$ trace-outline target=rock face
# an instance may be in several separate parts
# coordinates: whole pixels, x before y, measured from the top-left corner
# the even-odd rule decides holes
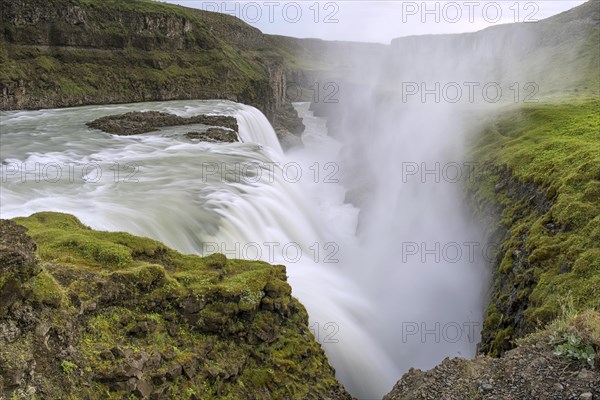
[[[35,255],[36,245],[25,233],[27,229],[11,221],[2,220],[0,224],[0,273],[2,277],[0,288],[0,317],[6,316],[13,305],[23,299],[27,293],[26,284],[29,280],[40,272],[37,264],[37,260]]]
[[[93,231],[68,214],[39,213],[16,221],[0,220],[0,295],[3,301],[0,317],[0,398],[22,399],[39,398],[86,398],[213,399],[217,398],[292,399],[352,399],[337,382],[322,349],[310,334],[306,311],[291,295],[284,267],[258,262],[231,260],[220,254],[202,258],[178,253],[155,241],[126,234]]]
[[[188,132],[185,136],[189,139],[193,140],[197,140],[206,142],[221,143],[228,143],[237,142],[238,138],[237,134],[233,131],[219,128],[210,128],[204,132]]]
[[[286,71],[283,58],[271,51],[265,36],[258,30],[231,16],[165,4],[149,0],[138,0],[125,3],[117,0],[94,2],[82,0],[0,0],[1,13],[0,20],[1,36],[0,109],[27,109],[179,99],[229,99],[258,107],[272,122],[277,114],[286,104]]]
[[[508,352],[498,360],[483,355],[474,360],[454,359],[446,359],[432,370],[425,372],[413,368],[398,382],[390,393],[385,396],[384,400],[440,399],[455,400],[471,399],[520,400],[539,399],[552,400],[600,398],[600,370],[578,361],[561,359],[553,353],[552,331],[545,331],[521,346]],[[600,334],[600,313],[588,313],[574,319],[567,330],[572,334],[586,337],[586,331],[595,331],[596,335]],[[589,342],[600,347],[599,336]]]
[[[88,123],[87,126],[104,131],[108,133],[127,136],[146,133],[158,130],[163,127],[167,127],[198,124],[212,126],[223,127],[233,132],[234,134],[238,132],[238,126],[236,118],[228,116],[199,115],[191,117],[181,117],[173,114],[162,112],[150,111],[148,112],[131,112],[123,114],[103,117]],[[213,131],[213,137],[217,138],[216,131]]]

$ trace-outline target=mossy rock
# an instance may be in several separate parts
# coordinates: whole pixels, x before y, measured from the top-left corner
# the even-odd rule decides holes
[[[241,399],[305,399],[309,398],[352,399],[337,381],[324,353],[308,329],[308,316],[300,303],[292,297],[283,266],[273,266],[263,262],[227,259],[222,253],[204,257],[181,254],[156,241],[119,232],[93,231],[71,215],[56,213],[38,213],[29,217],[15,219],[22,227],[15,234],[33,238],[38,247],[30,246],[39,258],[38,272],[24,281],[23,299],[7,311],[0,324],[15,336],[0,351],[0,359],[8,367],[0,367],[8,379],[0,390],[0,396],[20,398],[23,388],[34,387],[50,398],[122,399],[132,396],[171,399]],[[8,274],[2,270],[2,283]],[[10,242],[2,238],[11,252]]]

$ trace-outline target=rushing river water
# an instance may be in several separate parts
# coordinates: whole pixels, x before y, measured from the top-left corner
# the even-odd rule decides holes
[[[400,190],[374,191],[373,221],[386,221],[390,223],[366,224],[362,233],[357,232],[359,210],[345,201],[346,190],[340,183],[341,144],[328,136],[324,120],[313,116],[306,103],[295,104],[307,127],[303,137],[304,147],[284,153],[270,124],[258,109],[226,101],[176,101],[122,105],[94,106],[52,110],[1,112],[2,189],[0,195],[2,218],[26,216],[39,211],[58,211],[73,214],[94,229],[128,232],[157,239],[182,252],[202,254],[221,252],[232,258],[258,259],[286,265],[294,295],[308,308],[312,332],[323,345],[343,384],[358,398],[377,398],[390,390],[394,382],[410,367],[430,368],[446,356],[473,356],[481,320],[481,271],[469,264],[450,268],[447,263],[403,262],[401,268],[389,260],[400,255],[402,235],[435,231],[439,214],[448,212],[443,208],[417,221],[414,197],[434,202],[439,192]],[[241,143],[215,144],[190,141],[183,134],[203,127],[170,127],[154,133],[126,137],[109,135],[86,127],[85,123],[106,115],[145,110],[165,111],[184,116],[206,113],[232,115],[238,119]],[[384,171],[395,166],[393,160],[382,159],[380,180],[391,179]],[[460,229],[459,215],[449,215],[445,223]]]

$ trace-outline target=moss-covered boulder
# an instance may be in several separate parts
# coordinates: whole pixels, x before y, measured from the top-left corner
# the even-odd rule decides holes
[[[69,214],[39,213],[29,217],[1,222],[0,275],[2,296],[18,287],[18,293],[0,316],[0,397],[17,398],[121,399],[125,398],[212,399],[351,399],[338,383],[323,351],[308,329],[306,310],[291,295],[284,267],[258,262],[231,260],[220,254],[204,257],[181,254],[156,241],[127,234],[93,231]]]

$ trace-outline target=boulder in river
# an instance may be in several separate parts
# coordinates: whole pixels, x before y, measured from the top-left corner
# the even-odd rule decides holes
[[[141,134],[159,130],[159,128],[188,125],[205,125],[215,127],[223,127],[238,133],[238,126],[236,118],[231,116],[215,115],[205,115],[203,114],[190,117],[183,117],[169,113],[154,111],[149,111],[145,112],[133,112],[117,115],[105,116],[88,123],[87,126],[92,128],[101,130],[108,133],[125,136]]]
[[[210,128],[204,132],[199,132],[195,131],[186,133],[185,136],[189,139],[193,140],[197,140],[207,142],[228,143],[237,142],[238,138],[237,133],[233,131],[228,129],[218,128]]]

